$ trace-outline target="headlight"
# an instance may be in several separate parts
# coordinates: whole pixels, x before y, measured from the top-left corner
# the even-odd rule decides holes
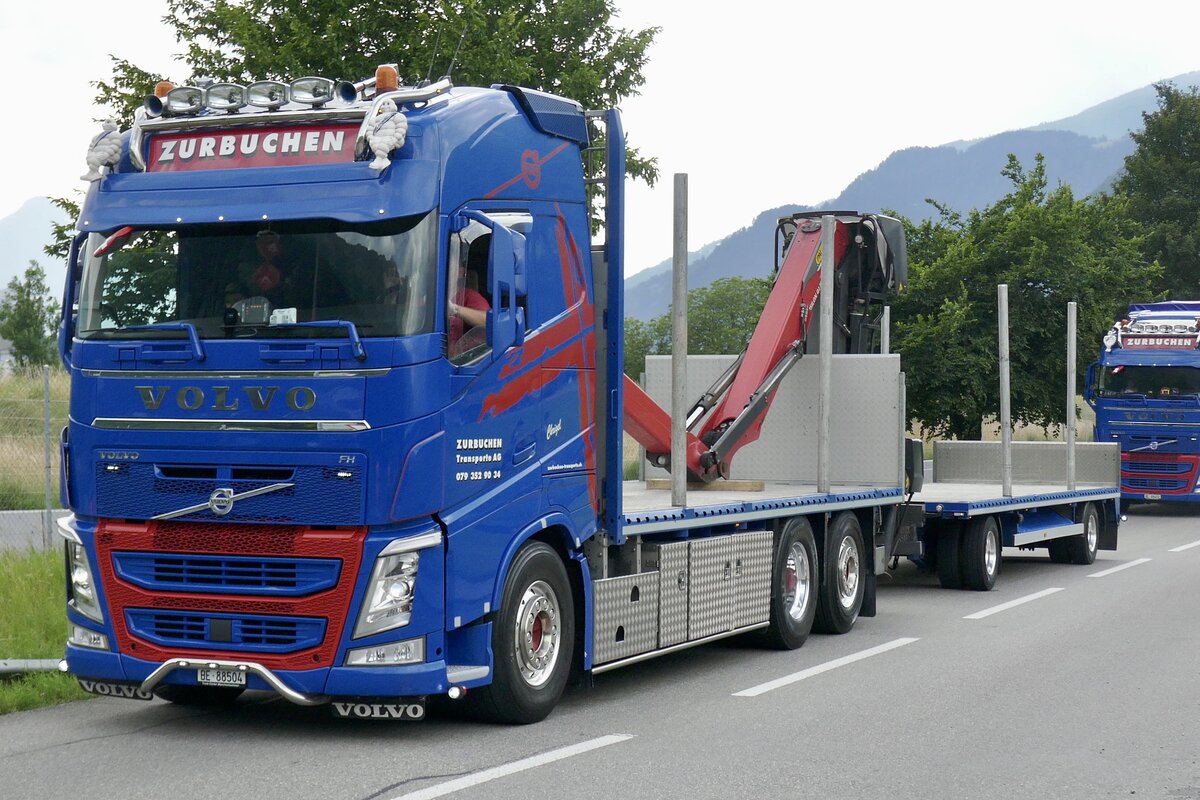
[[[67,545],[67,557],[68,585],[70,589],[69,605],[86,617],[100,623],[104,622],[104,616],[98,600],[98,596],[91,568],[86,551],[81,543],[70,541]]]
[[[378,558],[367,591],[366,599],[359,617],[354,636],[356,638],[407,625],[411,618],[413,597],[420,555],[414,551]]]
[[[412,639],[371,647],[360,648],[348,651],[345,661],[345,666],[392,666],[417,663],[423,663],[425,651],[423,636]]]
[[[353,635],[358,638],[405,626],[411,619],[421,550],[442,544],[442,535],[439,529],[421,535],[395,540],[383,549],[376,560]]]

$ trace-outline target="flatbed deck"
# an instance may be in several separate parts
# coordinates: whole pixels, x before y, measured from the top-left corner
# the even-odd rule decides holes
[[[1013,484],[1011,496],[1004,496],[1001,484],[981,482],[935,482],[926,485],[912,497],[911,502],[923,506],[926,513],[942,517],[969,518],[976,515],[1057,505],[1088,500],[1117,499],[1120,495],[1119,486],[1102,484],[1077,484],[1076,490],[1069,490],[1062,484]]]
[[[885,505],[890,499],[897,504],[903,500],[903,490],[897,486],[845,485],[834,486],[829,493],[819,493],[814,483],[764,481],[762,490],[719,491],[689,490],[685,507],[672,507],[670,489],[648,489],[641,481],[625,481],[623,485],[623,534],[633,536],[720,524],[728,524],[778,518],[781,510],[796,509],[799,514]]]

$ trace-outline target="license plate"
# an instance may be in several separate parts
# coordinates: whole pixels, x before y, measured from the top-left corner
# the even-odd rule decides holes
[[[1162,500],[1162,494],[1152,494],[1146,493],[1148,494],[1144,494],[1144,499],[1149,500]]]
[[[197,682],[202,685],[224,687],[244,687],[246,683],[246,675],[244,671],[233,669],[216,669],[202,668],[197,670]]]

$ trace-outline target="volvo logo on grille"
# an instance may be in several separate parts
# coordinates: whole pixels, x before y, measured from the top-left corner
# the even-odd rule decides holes
[[[218,488],[211,494],[207,502],[156,515],[152,519],[161,520],[172,519],[207,510],[218,516],[225,516],[231,512],[236,501],[247,499],[283,489],[290,489],[295,485],[291,483],[276,483],[235,494],[231,488]]]
[[[219,488],[211,494],[208,504],[208,508],[215,514],[219,516],[227,515],[232,509],[234,504],[234,494],[232,488]]]

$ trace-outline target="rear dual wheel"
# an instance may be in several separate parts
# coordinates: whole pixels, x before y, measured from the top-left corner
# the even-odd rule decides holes
[[[992,515],[972,519],[965,526],[961,524],[946,524],[939,532],[937,539],[937,569],[940,583],[944,588],[989,591],[993,588],[1001,567],[1001,535],[998,521]]]
[[[1083,509],[1080,520],[1084,527],[1083,532],[1073,536],[1052,540],[1048,544],[1050,559],[1056,563],[1069,563],[1081,565],[1089,565],[1094,563],[1097,553],[1100,528],[1100,516],[1097,507],[1089,502]]]
[[[817,606],[817,594],[819,582],[817,549],[811,525],[804,517],[796,517],[786,523],[779,538],[774,561],[769,625],[762,634],[762,641],[768,646],[782,650],[797,649],[803,645],[813,627]]]
[[[864,540],[857,517],[851,511],[843,511],[833,518],[826,531],[825,542],[825,555],[820,568],[821,582],[815,624],[819,632],[840,634],[848,632],[853,626],[861,610],[866,584],[866,565]]]

